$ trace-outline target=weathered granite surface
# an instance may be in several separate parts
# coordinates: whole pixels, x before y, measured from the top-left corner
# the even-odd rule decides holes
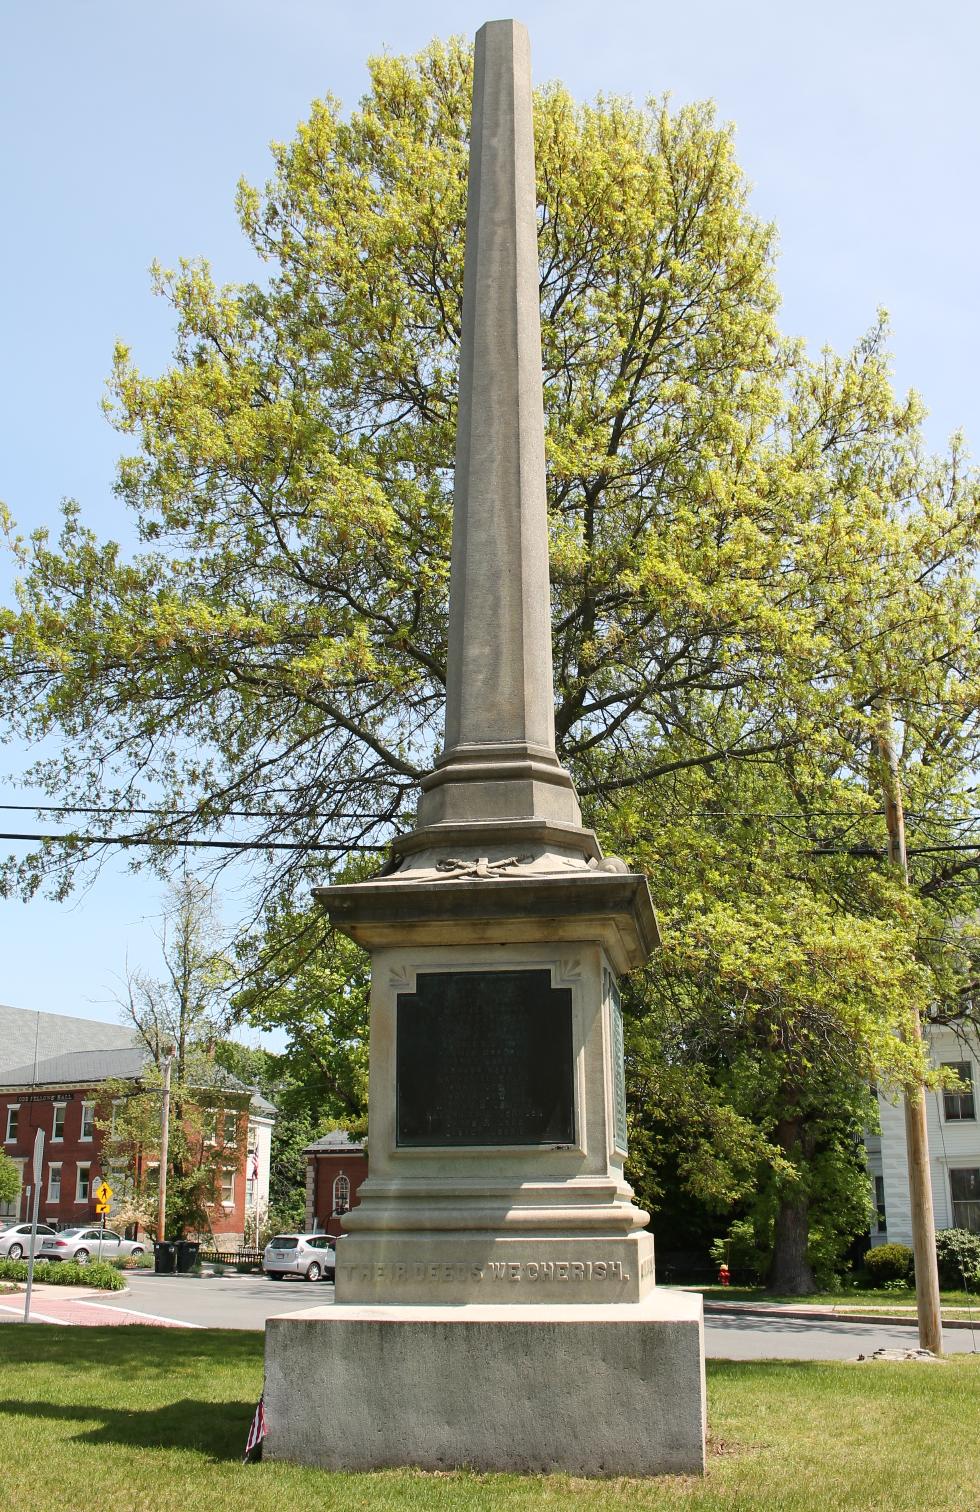
[[[503,819],[542,819],[579,826],[581,815],[570,777],[555,756],[555,742],[534,152],[529,38],[522,24],[497,20],[482,27],[476,41],[467,220],[451,576],[445,752],[423,785],[419,826]]]
[[[639,1303],[567,1308],[558,1305],[426,1307],[327,1306],[268,1320],[265,1397],[268,1432],[263,1451],[268,1457],[351,1471],[412,1464],[432,1471],[467,1466],[480,1471],[555,1472],[593,1476],[703,1473],[705,1466],[705,1390],[701,1296],[658,1290]]]

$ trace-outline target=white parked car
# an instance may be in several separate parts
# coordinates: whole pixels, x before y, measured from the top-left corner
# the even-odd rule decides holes
[[[12,1259],[23,1258],[31,1253],[31,1224],[14,1223],[0,1230],[0,1256]],[[35,1254],[39,1254],[44,1240],[55,1235],[56,1231],[49,1225],[38,1222]]]
[[[143,1254],[146,1246],[138,1241],[127,1240],[114,1231],[91,1226],[65,1229],[46,1238],[38,1253],[40,1258],[47,1260],[68,1261],[83,1264],[99,1258],[101,1240],[101,1256],[103,1261]]]
[[[322,1279],[333,1280],[335,1275],[335,1239],[325,1234],[293,1234],[278,1234],[266,1246],[263,1257],[263,1270],[270,1278],[279,1279],[292,1275],[301,1276],[312,1283]]]

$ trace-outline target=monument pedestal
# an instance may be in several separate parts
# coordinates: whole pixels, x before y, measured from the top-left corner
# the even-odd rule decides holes
[[[372,1306],[340,1304],[269,1318],[267,1325],[265,1400],[268,1432],[263,1451],[269,1458],[350,1471],[409,1466],[438,1471],[462,1466],[480,1471],[545,1472],[606,1476],[704,1473],[705,1413],[702,1300],[697,1294],[653,1290],[642,1302],[565,1306],[556,1304],[428,1306]]]
[[[613,1475],[704,1472],[705,1404],[701,1298],[654,1289],[653,1243],[624,1174],[627,1134],[623,1025],[616,977],[642,966],[660,939],[647,880],[600,850],[555,747],[532,101],[528,34],[512,20],[481,27],[475,49],[446,684],[445,749],[423,783],[417,828],[397,840],[385,869],[370,880],[316,891],[334,926],[371,951],[369,1173],[337,1245],[336,1305],[268,1320],[266,1356],[267,1453],[273,1458],[349,1471],[402,1465]]]

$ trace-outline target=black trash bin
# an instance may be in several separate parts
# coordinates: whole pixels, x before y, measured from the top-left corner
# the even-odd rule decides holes
[[[176,1241],[176,1272],[185,1274],[191,1271],[197,1262],[200,1246],[198,1242],[186,1240]]]
[[[171,1242],[157,1241],[154,1244],[154,1273],[159,1274],[173,1274],[177,1268],[177,1245]]]

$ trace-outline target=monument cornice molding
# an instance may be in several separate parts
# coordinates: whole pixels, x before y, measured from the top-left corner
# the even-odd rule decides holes
[[[394,944],[425,943],[451,944],[496,941],[506,944],[593,941],[603,944],[617,973],[641,967],[661,940],[647,879],[639,874],[583,870],[553,875],[539,873],[485,877],[382,878],[378,880],[315,889],[316,901],[328,910],[332,925],[364,946],[376,948]]]

